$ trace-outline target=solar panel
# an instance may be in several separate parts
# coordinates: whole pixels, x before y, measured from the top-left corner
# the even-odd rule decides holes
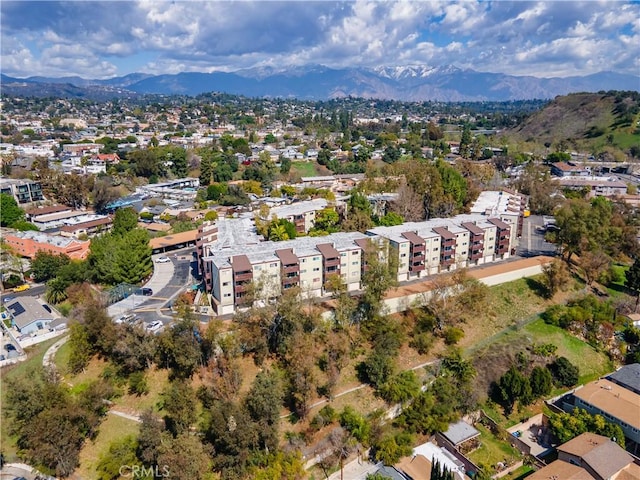
[[[15,303],[9,306],[8,308],[13,311],[13,316],[17,316],[25,312],[25,309],[20,302],[15,302]]]

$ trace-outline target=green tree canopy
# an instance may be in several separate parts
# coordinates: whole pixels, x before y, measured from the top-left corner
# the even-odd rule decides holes
[[[4,227],[11,227],[15,223],[21,220],[23,220],[25,215],[23,210],[18,205],[14,197],[8,194],[2,193],[0,196],[0,225]]]

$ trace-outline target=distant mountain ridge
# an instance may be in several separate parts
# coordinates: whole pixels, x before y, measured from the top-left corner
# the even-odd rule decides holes
[[[193,96],[213,91],[255,97],[277,97],[307,100],[323,100],[348,96],[408,101],[501,101],[550,98],[575,92],[595,92],[603,90],[640,90],[640,77],[612,72],[602,72],[590,75],[561,78],[541,78],[530,76],[517,76],[463,69],[450,65],[435,67],[424,65],[413,65],[392,67],[335,69],[320,65],[310,65],[303,67],[263,67],[240,70],[235,72],[217,72],[209,73],[185,72],[176,74],[154,75],[135,73],[106,80],[95,80],[72,77],[57,78],[37,77],[19,79],[1,75],[1,91],[8,94],[45,96],[58,93],[67,96],[92,98],[109,96],[128,97],[142,94],[185,95]]]

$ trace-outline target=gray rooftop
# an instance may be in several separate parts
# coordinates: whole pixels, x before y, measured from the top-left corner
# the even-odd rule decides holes
[[[471,213],[479,213],[491,216],[497,216],[503,214],[518,214],[520,207],[522,197],[519,195],[514,195],[504,191],[482,191],[470,209]]]
[[[270,215],[277,215],[278,218],[282,218],[290,216],[301,215],[309,212],[322,210],[328,206],[327,200],[320,198],[319,199],[297,202],[287,205],[271,208]]]
[[[356,240],[370,238],[360,232],[350,232],[346,233],[335,233],[330,235],[318,237],[301,237],[291,240],[275,242],[267,241],[249,245],[241,243],[224,248],[209,249],[209,254],[204,260],[213,261],[218,268],[231,268],[230,258],[237,255],[246,255],[252,264],[256,264],[280,260],[275,251],[286,249],[292,249],[294,254],[299,257],[305,257],[322,254],[316,246],[320,244],[332,244],[338,252],[360,248]],[[215,248],[215,242],[210,244]]]
[[[622,367],[615,372],[609,375],[608,378],[623,387],[636,393],[640,394],[640,363],[633,363],[635,364],[626,365]]]
[[[34,297],[27,296],[23,296],[9,303],[7,308],[11,313],[15,324],[18,329],[21,329],[38,320],[53,320],[53,315],[45,309],[39,301]]]
[[[480,432],[472,426],[467,423],[463,421],[458,422],[450,425],[446,432],[443,432],[443,436],[453,443],[454,445],[458,445],[466,441],[476,437],[480,435]]]

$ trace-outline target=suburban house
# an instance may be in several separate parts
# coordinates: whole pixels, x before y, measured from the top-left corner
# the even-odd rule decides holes
[[[588,432],[576,437],[558,447],[558,459],[527,477],[530,480],[548,480],[552,479],[563,480],[640,480],[640,466],[635,459],[615,442],[606,437]]]
[[[556,162],[551,165],[551,174],[555,176],[561,177],[574,176],[588,176],[592,174],[589,168],[581,166],[575,163],[571,162]]]
[[[52,235],[41,232],[31,231],[17,232],[7,233],[3,236],[5,241],[18,255],[33,259],[38,251],[44,251],[56,255],[61,254],[65,254],[72,259],[84,259],[88,256],[90,244],[89,240],[84,241],[59,235]]]
[[[27,296],[16,299],[8,304],[7,309],[10,312],[12,325],[22,334],[29,334],[41,330],[48,329],[50,324],[54,321],[54,317],[50,311],[46,310],[40,302],[36,298]]]

